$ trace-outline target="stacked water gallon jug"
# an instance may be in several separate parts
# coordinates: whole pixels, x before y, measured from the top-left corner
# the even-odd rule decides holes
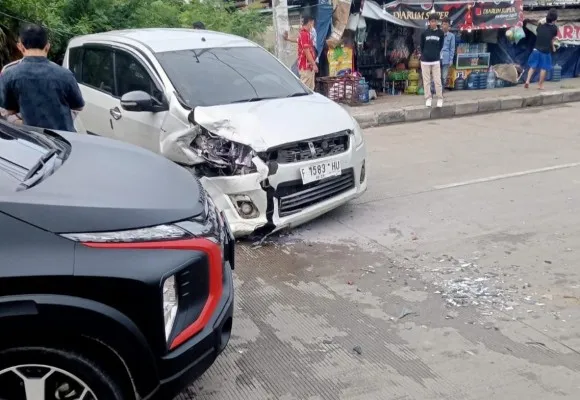
[[[490,67],[487,75],[486,84],[486,88],[489,89],[495,89],[496,79],[495,73],[492,67]]]
[[[553,67],[552,72],[551,81],[557,82],[561,80],[562,71],[562,67],[559,65],[557,64]]]

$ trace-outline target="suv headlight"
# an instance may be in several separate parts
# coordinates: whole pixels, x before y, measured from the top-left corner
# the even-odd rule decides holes
[[[165,329],[165,333],[166,341],[170,341],[169,340],[173,327],[178,309],[178,302],[176,292],[177,294],[175,283],[175,276],[170,276],[164,281],[163,286],[163,308]]]
[[[165,225],[129,230],[109,232],[81,233],[77,233],[61,234],[61,236],[74,241],[88,243],[126,243],[154,241],[173,240],[186,238],[192,236],[190,232],[176,225]]]
[[[360,147],[363,143],[364,142],[362,130],[359,124],[354,117],[352,117],[353,125],[353,131],[355,139],[355,146],[356,148]]]

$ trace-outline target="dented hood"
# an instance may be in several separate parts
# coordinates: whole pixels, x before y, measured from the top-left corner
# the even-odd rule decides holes
[[[348,129],[353,129],[353,120],[347,111],[339,105],[319,94],[313,94],[307,96],[223,105],[207,107],[196,107],[194,113],[195,122],[213,133],[229,140],[248,145],[258,152],[287,143],[304,140]]]

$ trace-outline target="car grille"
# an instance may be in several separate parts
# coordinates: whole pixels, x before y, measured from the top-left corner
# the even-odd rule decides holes
[[[343,193],[355,187],[354,173],[353,169],[342,170],[341,176],[329,178],[304,185],[299,181],[288,182],[280,184],[275,193],[279,203],[279,216],[282,217],[297,213],[308,207]]]
[[[275,161],[283,164],[311,160],[334,155],[346,152],[349,147],[349,132],[347,131],[338,134],[334,134],[313,139],[284,145],[268,152],[268,161]]]

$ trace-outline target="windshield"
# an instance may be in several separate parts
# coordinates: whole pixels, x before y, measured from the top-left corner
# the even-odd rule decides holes
[[[33,186],[52,174],[62,163],[70,151],[70,145],[58,136],[35,128],[18,128],[4,122],[0,122],[0,192],[24,190]]]
[[[177,51],[158,53],[156,56],[181,97],[190,106],[210,106],[265,99],[304,95],[309,93],[293,73],[288,70],[273,56],[265,50],[259,47],[234,47],[230,48],[215,48]]]

